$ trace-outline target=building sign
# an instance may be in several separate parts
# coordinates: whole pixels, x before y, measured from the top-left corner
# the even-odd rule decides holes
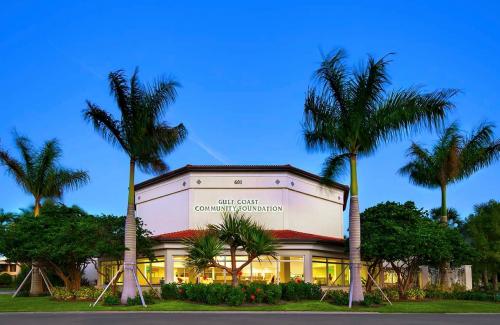
[[[234,212],[239,211],[245,213],[252,213],[283,212],[283,205],[261,203],[263,202],[257,199],[220,199],[213,204],[202,204],[194,206],[194,212]]]

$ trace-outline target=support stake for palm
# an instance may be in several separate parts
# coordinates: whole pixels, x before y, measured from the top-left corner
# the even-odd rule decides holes
[[[307,91],[304,107],[304,134],[306,145],[309,150],[328,151],[330,155],[325,161],[322,173],[325,182],[330,182],[341,175],[349,164],[351,193],[349,215],[349,238],[351,277],[350,297],[354,303],[363,301],[363,291],[361,282],[360,225],[358,184],[357,173],[357,159],[374,153],[381,144],[396,140],[413,131],[423,128],[431,129],[440,126],[448,110],[453,107],[450,98],[456,94],[456,90],[441,90],[423,94],[417,87],[389,92],[385,88],[391,83],[386,69],[389,61],[387,56],[377,60],[370,56],[366,65],[360,69],[348,69],[345,64],[345,52],[340,50],[326,57],[315,74],[317,83]]]

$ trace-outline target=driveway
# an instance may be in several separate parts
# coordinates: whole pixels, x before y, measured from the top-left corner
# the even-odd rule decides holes
[[[87,324],[91,325],[102,324],[117,324],[121,325],[138,324],[193,324],[216,325],[224,324],[245,325],[255,324],[262,325],[268,324],[277,325],[283,325],[306,324],[310,325],[333,324],[378,324],[382,325],[401,324],[471,324],[475,325],[484,324],[500,324],[500,314],[360,314],[324,313],[299,313],[293,312],[271,313],[252,313],[238,312],[218,313],[190,312],[183,313],[133,312],[112,312],[108,313],[100,312],[92,313],[10,313],[0,314],[0,324],[19,324],[32,325],[49,324],[53,325],[76,324]]]

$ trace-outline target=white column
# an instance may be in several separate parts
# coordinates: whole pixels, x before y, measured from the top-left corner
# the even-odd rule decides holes
[[[312,256],[310,251],[307,251],[304,257],[304,281],[307,282],[312,282]]]
[[[471,265],[464,265],[464,281],[466,290],[472,290],[472,269]]]
[[[176,281],[174,271],[174,266],[173,251],[171,250],[167,250],[167,252],[165,256],[165,261],[166,265],[165,270],[165,283],[177,282]]]
[[[420,266],[420,278],[421,280],[420,285],[422,289],[425,288],[430,281],[429,268],[428,266]]]

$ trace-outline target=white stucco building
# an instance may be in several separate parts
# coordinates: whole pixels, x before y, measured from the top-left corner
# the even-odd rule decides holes
[[[186,165],[186,166],[136,185],[136,213],[160,242],[155,248],[156,261],[138,260],[139,266],[154,285],[163,282],[228,282],[228,276],[222,270],[211,269],[200,275],[191,274],[184,264],[186,253],[182,241],[204,227],[221,221],[221,212],[240,210],[271,231],[280,243],[277,260],[265,257],[245,268],[240,281],[253,281],[278,282],[299,279],[324,285],[347,286],[349,279],[348,262],[344,247],[343,232],[343,216],[349,189],[346,185],[334,183],[327,185],[323,184],[320,177],[289,165],[259,166],[204,166]],[[117,267],[111,262],[101,262],[103,273],[111,275]],[[221,256],[219,261],[229,263],[229,256]],[[101,283],[106,281],[110,276],[102,276]]]

